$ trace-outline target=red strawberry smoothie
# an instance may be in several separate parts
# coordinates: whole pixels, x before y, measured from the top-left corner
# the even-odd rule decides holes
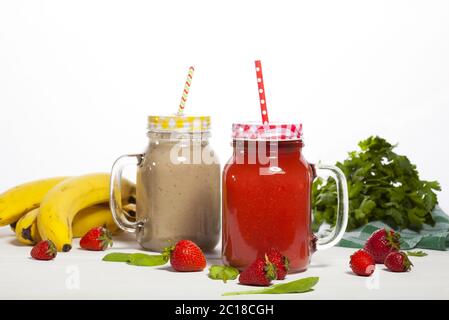
[[[277,165],[262,164],[257,157],[257,162],[251,164],[246,161],[242,164],[237,163],[237,151],[234,147],[234,155],[225,166],[223,176],[223,258],[225,263],[241,269],[247,266],[260,255],[272,248],[276,249],[289,258],[291,271],[301,271],[306,269],[311,255],[311,186],[313,174],[301,151],[303,145],[301,141],[279,141],[278,146]],[[251,152],[258,152],[249,148],[246,140],[242,152],[249,159]],[[269,150],[268,142],[259,142],[258,146],[266,143]],[[266,172],[262,176],[259,172]]]

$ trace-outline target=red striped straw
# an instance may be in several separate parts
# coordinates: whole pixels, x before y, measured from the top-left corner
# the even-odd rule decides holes
[[[192,80],[194,71],[194,67],[192,65],[189,69],[189,71],[186,80],[183,92],[178,110],[178,115],[183,115],[183,113],[188,96]]]
[[[259,95],[260,104],[262,120],[263,124],[268,124],[269,122],[267,107],[265,95],[264,83],[263,78],[262,68],[261,61],[256,59],[255,63],[257,79]]]

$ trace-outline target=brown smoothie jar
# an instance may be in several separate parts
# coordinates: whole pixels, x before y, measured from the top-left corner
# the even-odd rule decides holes
[[[138,243],[145,249],[158,252],[180,240],[185,239],[193,241],[201,248],[206,251],[214,249],[219,241],[220,227],[220,166],[219,161],[209,142],[210,134],[210,117],[206,116],[149,116],[149,144],[144,154],[122,156],[114,164],[111,176],[111,208],[115,221],[123,230],[136,233]],[[119,195],[121,191],[119,187],[123,168],[129,164],[137,165],[136,194],[136,221],[129,221],[123,213]]]

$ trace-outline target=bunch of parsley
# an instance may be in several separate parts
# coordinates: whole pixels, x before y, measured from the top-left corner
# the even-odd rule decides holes
[[[387,223],[392,227],[397,229],[408,228],[419,230],[424,223],[434,225],[431,213],[437,203],[437,197],[434,191],[441,190],[439,183],[435,181],[426,181],[420,180],[416,168],[406,156],[396,154],[393,150],[396,146],[389,143],[384,139],[376,136],[368,138],[358,144],[361,150],[350,152],[348,158],[343,163],[337,162],[337,166],[344,172],[348,182],[349,204],[349,220],[347,230],[351,230],[374,220],[381,220]],[[337,201],[335,182],[331,179],[316,179],[313,185],[313,212],[314,216],[313,229],[317,230],[323,222],[335,225]]]

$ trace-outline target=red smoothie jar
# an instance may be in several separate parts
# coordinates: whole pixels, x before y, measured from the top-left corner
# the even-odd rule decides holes
[[[287,124],[272,124],[238,123],[233,125],[233,155],[224,168],[223,177],[223,200],[222,253],[224,263],[242,269],[273,247],[289,258],[291,272],[306,271],[312,253],[316,250],[330,248],[339,242],[347,226],[348,214],[348,199],[346,179],[341,170],[334,166],[309,164],[302,154],[303,142],[301,125]],[[317,238],[312,231],[311,197],[313,179],[322,171],[326,171],[336,182],[338,199],[337,208],[338,213],[335,226],[325,237]]]

